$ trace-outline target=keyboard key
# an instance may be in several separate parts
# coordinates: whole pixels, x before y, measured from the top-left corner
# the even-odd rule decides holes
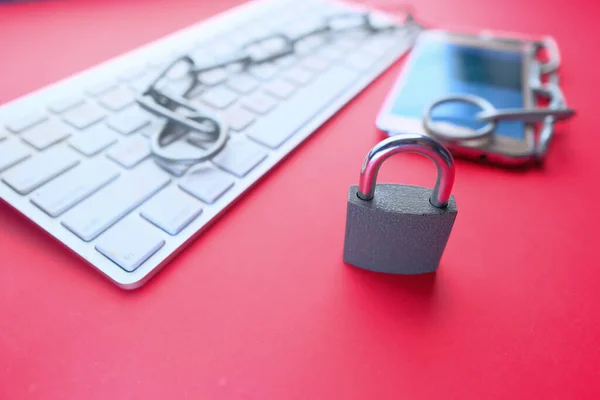
[[[31,150],[25,145],[21,142],[16,140],[8,140],[6,141],[0,142],[0,172],[1,172],[11,167],[28,158],[31,154]]]
[[[6,172],[2,179],[4,182],[21,195],[26,195],[56,177],[77,165],[79,161],[73,151],[65,147],[57,147],[39,154],[35,157],[23,162]]]
[[[93,160],[93,161],[80,165],[72,169],[35,192],[33,194],[30,201],[53,218],[59,216],[103,187],[118,177],[120,174],[116,167],[103,160]]]
[[[238,96],[236,93],[224,87],[216,87],[205,92],[200,98],[208,105],[219,109],[223,109],[229,106],[235,102]]]
[[[256,79],[251,76],[247,74],[242,74],[231,77],[226,84],[232,89],[236,91],[241,94],[246,94],[251,92],[256,89],[259,85],[259,83]]]
[[[190,81],[186,79],[179,79],[181,80],[167,81],[163,81],[168,83],[162,85],[160,84],[156,86],[166,95],[171,95],[180,96],[188,90],[190,86]]]
[[[241,131],[252,123],[256,118],[254,114],[247,110],[237,105],[233,105],[232,107],[225,111],[225,120],[231,129],[237,131]]]
[[[246,108],[257,113],[261,114],[265,114],[272,110],[277,104],[276,100],[270,96],[264,93],[257,92],[246,97],[242,99],[241,104]]]
[[[157,75],[156,73],[148,73],[138,78],[133,80],[128,83],[129,87],[137,93],[140,93],[146,91],[151,83],[156,79]]]
[[[296,47],[296,54],[303,56],[314,53],[319,47],[324,45],[326,38],[323,36],[313,36],[300,41]]]
[[[106,124],[111,128],[122,134],[127,135],[131,134],[150,124],[151,122],[151,116],[149,112],[144,110],[136,105],[134,105],[122,111],[109,117]]]
[[[316,72],[320,72],[328,68],[332,61],[316,56],[309,56],[302,61],[302,66],[306,68]]]
[[[229,43],[225,37],[219,37],[211,41],[212,46],[207,51],[212,54],[218,58],[224,57],[228,57],[238,49],[232,45],[234,44]]]
[[[250,69],[250,73],[255,77],[259,79],[267,81],[273,78],[278,72],[278,68],[273,64],[269,63],[264,63],[266,64],[256,65]]]
[[[64,98],[56,101],[49,105],[49,111],[56,113],[61,113],[80,105],[84,102],[83,98],[79,97],[67,97],[69,98]]]
[[[355,36],[353,37],[349,35],[348,36],[334,40],[332,43],[332,45],[342,50],[345,54],[352,53],[356,48],[360,46],[360,42],[359,38]],[[356,31],[355,34],[356,36]]]
[[[106,116],[106,112],[100,107],[91,103],[85,103],[63,114],[64,121],[76,128],[80,129],[84,129],[100,121]]]
[[[184,79],[187,77],[190,70],[189,68],[189,64],[183,62],[179,62],[172,67],[174,68],[171,68],[166,76],[167,79],[173,81]]]
[[[152,135],[157,134],[164,128],[165,123],[164,119],[152,119],[150,123],[142,128],[140,134],[148,138],[150,138]]]
[[[147,69],[145,66],[137,65],[139,66],[132,67],[119,75],[119,80],[127,82],[127,81],[131,81],[133,80],[141,77],[147,73]]]
[[[320,49],[317,53],[317,55],[325,59],[327,59],[331,61],[336,61],[343,57],[346,53],[346,52],[338,47],[336,47],[329,45],[331,46],[326,46]]]
[[[272,81],[265,84],[264,88],[265,92],[266,92],[282,100],[287,99],[296,91],[296,87],[288,81],[281,79],[277,79]]]
[[[11,120],[6,124],[6,128],[10,131],[14,133],[19,133],[25,130],[43,122],[47,120],[48,116],[40,112],[35,113],[31,113],[23,115]]]
[[[81,153],[87,156],[93,156],[117,142],[117,137],[115,132],[103,124],[98,124],[76,134],[69,139],[68,144]]]
[[[123,141],[109,151],[107,156],[121,165],[126,168],[132,168],[151,155],[150,145],[146,137],[138,136]]]
[[[285,72],[284,77],[293,83],[300,85],[305,85],[311,82],[314,77],[314,74],[305,69],[299,67],[295,67]]]
[[[218,85],[228,79],[228,75],[225,69],[221,68],[206,72],[199,75],[199,79],[201,83],[207,86],[211,86]]]
[[[65,124],[59,120],[51,120],[42,124],[37,125],[26,131],[21,135],[22,139],[29,144],[39,150],[44,150],[52,145],[61,141],[69,136],[73,133],[73,128]]]
[[[377,60],[377,58],[367,53],[356,51],[345,57],[344,62],[347,65],[358,71],[366,71],[374,65]]]
[[[384,36],[382,37],[375,37],[366,41],[361,45],[361,49],[367,52],[376,57],[381,57],[393,46],[400,41],[392,36]]]
[[[356,80],[358,73],[341,66],[333,66],[316,79],[312,84],[301,90],[290,100],[279,105],[277,112],[259,120],[249,128],[248,136],[260,143],[274,149],[278,147],[291,137],[301,127],[323,108],[329,105],[346,88]]]
[[[216,165],[233,174],[241,178],[246,175],[267,157],[267,153],[261,146],[242,137],[237,137],[236,139],[232,139],[222,151],[214,157],[213,161]]]
[[[118,111],[130,105],[134,102],[134,96],[131,90],[124,86],[120,86],[110,90],[101,95],[98,99],[99,103],[103,106],[112,111]]]
[[[154,162],[161,168],[165,171],[174,176],[180,177],[184,175],[193,165],[187,165],[171,162],[166,161],[158,159],[155,159]]]
[[[231,176],[224,172],[212,167],[202,165],[195,168],[179,181],[180,188],[202,201],[209,204],[213,203],[229,190],[234,184],[234,180]]]
[[[202,204],[197,200],[177,187],[172,186],[159,193],[150,200],[142,207],[141,216],[171,235],[177,235],[202,213]]]
[[[169,176],[153,163],[146,163],[130,173],[119,178],[73,208],[65,214],[62,223],[69,230],[86,242],[91,241],[130,212],[167,185],[170,181]]]
[[[116,83],[111,81],[103,81],[101,82],[96,83],[87,89],[86,88],[86,93],[92,96],[97,96],[108,91],[109,90],[115,87],[116,87]]]
[[[298,59],[295,55],[290,55],[274,60],[275,65],[279,67],[284,68],[290,67],[297,64],[298,63]]]
[[[165,241],[158,232],[153,230],[144,220],[137,218],[131,218],[120,223],[101,237],[95,247],[98,251],[128,272],[133,272],[160,249],[164,246]]]

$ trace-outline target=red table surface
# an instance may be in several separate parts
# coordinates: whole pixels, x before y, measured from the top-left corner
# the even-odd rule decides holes
[[[579,114],[560,128],[544,168],[517,173],[458,160],[454,192],[460,212],[437,275],[416,277],[391,277],[360,271],[341,262],[348,186],[357,182],[360,165],[367,151],[382,137],[373,125],[376,114],[400,67],[399,61],[269,174],[224,217],[143,288],[132,292],[119,290],[3,202],[0,206],[0,399],[464,399],[588,399],[600,397],[600,277],[597,253],[599,146],[600,115],[596,104],[598,59],[592,38],[600,35],[597,6],[574,1],[420,0],[414,4],[419,17],[439,27],[464,26],[554,35],[563,50],[563,86],[568,102]],[[236,5],[240,1],[156,0],[88,0],[37,3],[0,8],[0,99],[1,103]],[[431,186],[436,169],[426,158],[399,155],[382,166],[380,180]]]

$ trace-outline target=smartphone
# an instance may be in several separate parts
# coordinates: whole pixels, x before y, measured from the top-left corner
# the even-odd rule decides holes
[[[418,39],[394,85],[378,114],[376,124],[379,129],[391,135],[399,133],[416,133],[427,135],[423,125],[423,119],[426,108],[435,101],[446,96],[469,94],[484,98],[496,108],[531,108],[535,100],[533,91],[528,85],[535,60],[535,49],[528,42],[519,40],[507,40],[474,34],[432,30],[423,32]],[[534,160],[535,133],[530,125],[515,120],[498,122],[490,140],[472,140],[444,143],[455,155],[504,164],[522,164]],[[476,119],[476,114],[482,110],[466,103],[453,102],[435,107],[431,116],[434,121],[462,128],[478,129],[486,124]]]

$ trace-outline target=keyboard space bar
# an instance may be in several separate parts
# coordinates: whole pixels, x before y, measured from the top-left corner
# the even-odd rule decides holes
[[[122,178],[117,180],[71,210],[65,214],[61,224],[85,241],[91,241],[127,214],[165,186],[170,182],[170,177],[153,163],[146,163]]]
[[[302,89],[288,101],[282,103],[269,114],[252,126],[247,134],[250,138],[266,146],[275,149],[286,141],[321,110],[327,106],[358,78],[359,73],[339,65],[332,67],[315,79],[310,85]]]

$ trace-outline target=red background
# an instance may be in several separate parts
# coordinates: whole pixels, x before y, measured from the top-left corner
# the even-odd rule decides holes
[[[544,169],[514,172],[458,161],[454,192],[460,212],[437,276],[391,277],[364,272],[344,265],[341,259],[347,188],[357,181],[360,164],[368,149],[382,138],[374,127],[374,118],[402,63],[396,64],[299,148],[206,233],[144,288],[129,293],[116,288],[4,203],[0,205],[0,399],[8,399],[382,399],[579,399],[600,397],[600,277],[597,251],[599,155],[596,39],[600,34],[599,14],[594,2],[498,0],[421,0],[415,3],[417,16],[438,27],[465,26],[554,35],[563,50],[563,86],[568,102],[579,114],[560,128]],[[83,0],[0,7],[0,99],[1,103],[230,7],[240,1],[156,0]],[[381,180],[431,186],[436,169],[425,157],[401,156],[388,161],[381,170]]]

